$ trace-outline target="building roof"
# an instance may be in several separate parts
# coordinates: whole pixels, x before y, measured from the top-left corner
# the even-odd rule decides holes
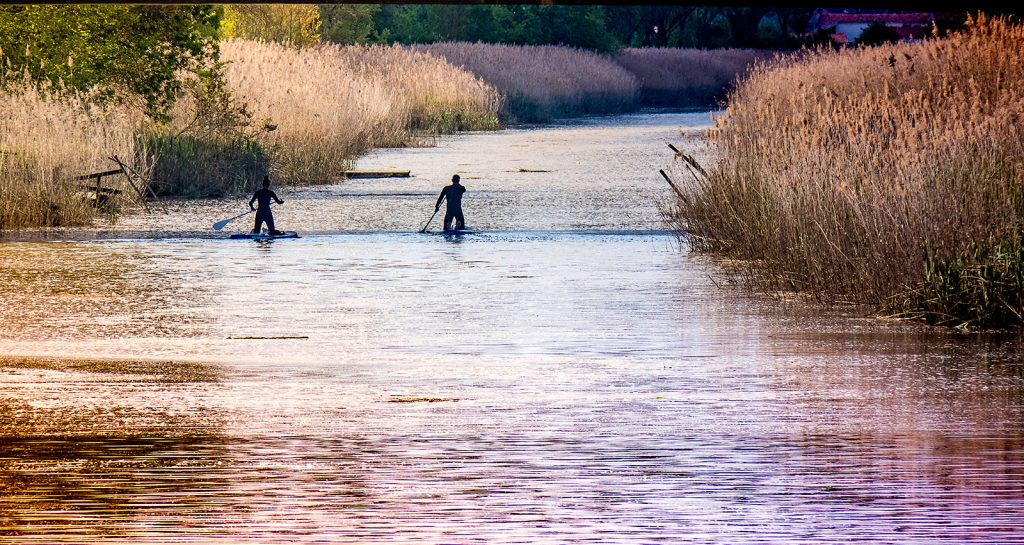
[[[809,23],[809,31],[814,32],[820,29],[828,29],[840,24],[868,24],[879,22],[898,30],[903,27],[915,28],[925,28],[930,26],[935,18],[935,14],[928,12],[905,12],[901,13],[875,10],[845,9],[830,9],[818,8],[814,13]]]

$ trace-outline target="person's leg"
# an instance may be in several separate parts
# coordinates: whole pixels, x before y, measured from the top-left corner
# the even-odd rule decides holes
[[[460,230],[465,229],[465,223],[464,216],[461,209],[454,214],[456,224],[455,229]]]
[[[263,222],[263,219],[261,214],[258,210],[255,217],[255,221],[252,233],[259,233]]]
[[[267,222],[268,232],[272,235],[281,234],[276,230],[273,217],[272,212],[268,210],[266,217],[266,224]]]
[[[446,211],[444,218],[443,225],[443,229],[448,230],[454,217],[452,211]]]

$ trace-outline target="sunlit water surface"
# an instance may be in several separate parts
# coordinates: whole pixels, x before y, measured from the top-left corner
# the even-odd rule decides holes
[[[360,167],[412,168],[417,177],[282,191],[279,222],[306,237],[270,243],[225,240],[205,226],[238,212],[238,201],[174,202],[171,213],[125,217],[118,226],[59,233],[62,240],[0,244],[0,274],[5,280],[0,320],[0,541],[16,543],[233,543],[418,543],[1024,543],[1024,368],[1019,341],[939,332],[843,312],[790,308],[721,286],[714,264],[685,252],[656,217],[671,191],[656,171],[667,164],[680,127],[706,123],[706,113],[597,118],[568,126],[445,138],[437,148],[383,151],[366,158]],[[482,233],[457,237],[416,233],[429,216],[435,194],[453,171],[467,179],[466,219]]]

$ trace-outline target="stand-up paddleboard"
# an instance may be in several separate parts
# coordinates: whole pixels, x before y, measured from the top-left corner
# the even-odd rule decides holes
[[[472,229],[444,229],[441,233],[448,235],[453,235],[474,234],[479,231]]]
[[[296,232],[283,232],[282,234],[274,235],[263,233],[238,233],[230,235],[230,239],[239,240],[270,240],[290,238],[300,238]]]

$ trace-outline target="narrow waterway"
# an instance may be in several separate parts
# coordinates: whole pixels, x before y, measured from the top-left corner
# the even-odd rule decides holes
[[[304,238],[266,243],[227,240],[208,226],[241,211],[238,200],[170,203],[167,212],[123,217],[118,224],[0,243],[0,324],[0,541],[15,543],[395,543],[1024,543],[1024,360],[1017,340],[936,331],[840,311],[793,308],[723,286],[713,262],[688,253],[662,225],[658,211],[672,193],[657,171],[672,159],[666,145],[709,122],[705,114],[640,114],[591,119],[561,126],[442,138],[437,147],[383,150],[365,158],[358,167],[411,169],[413,179],[355,181],[278,193],[287,201],[274,212],[281,227],[302,232]],[[417,233],[432,211],[437,192],[455,171],[464,177],[467,221],[481,233],[458,236]]]

